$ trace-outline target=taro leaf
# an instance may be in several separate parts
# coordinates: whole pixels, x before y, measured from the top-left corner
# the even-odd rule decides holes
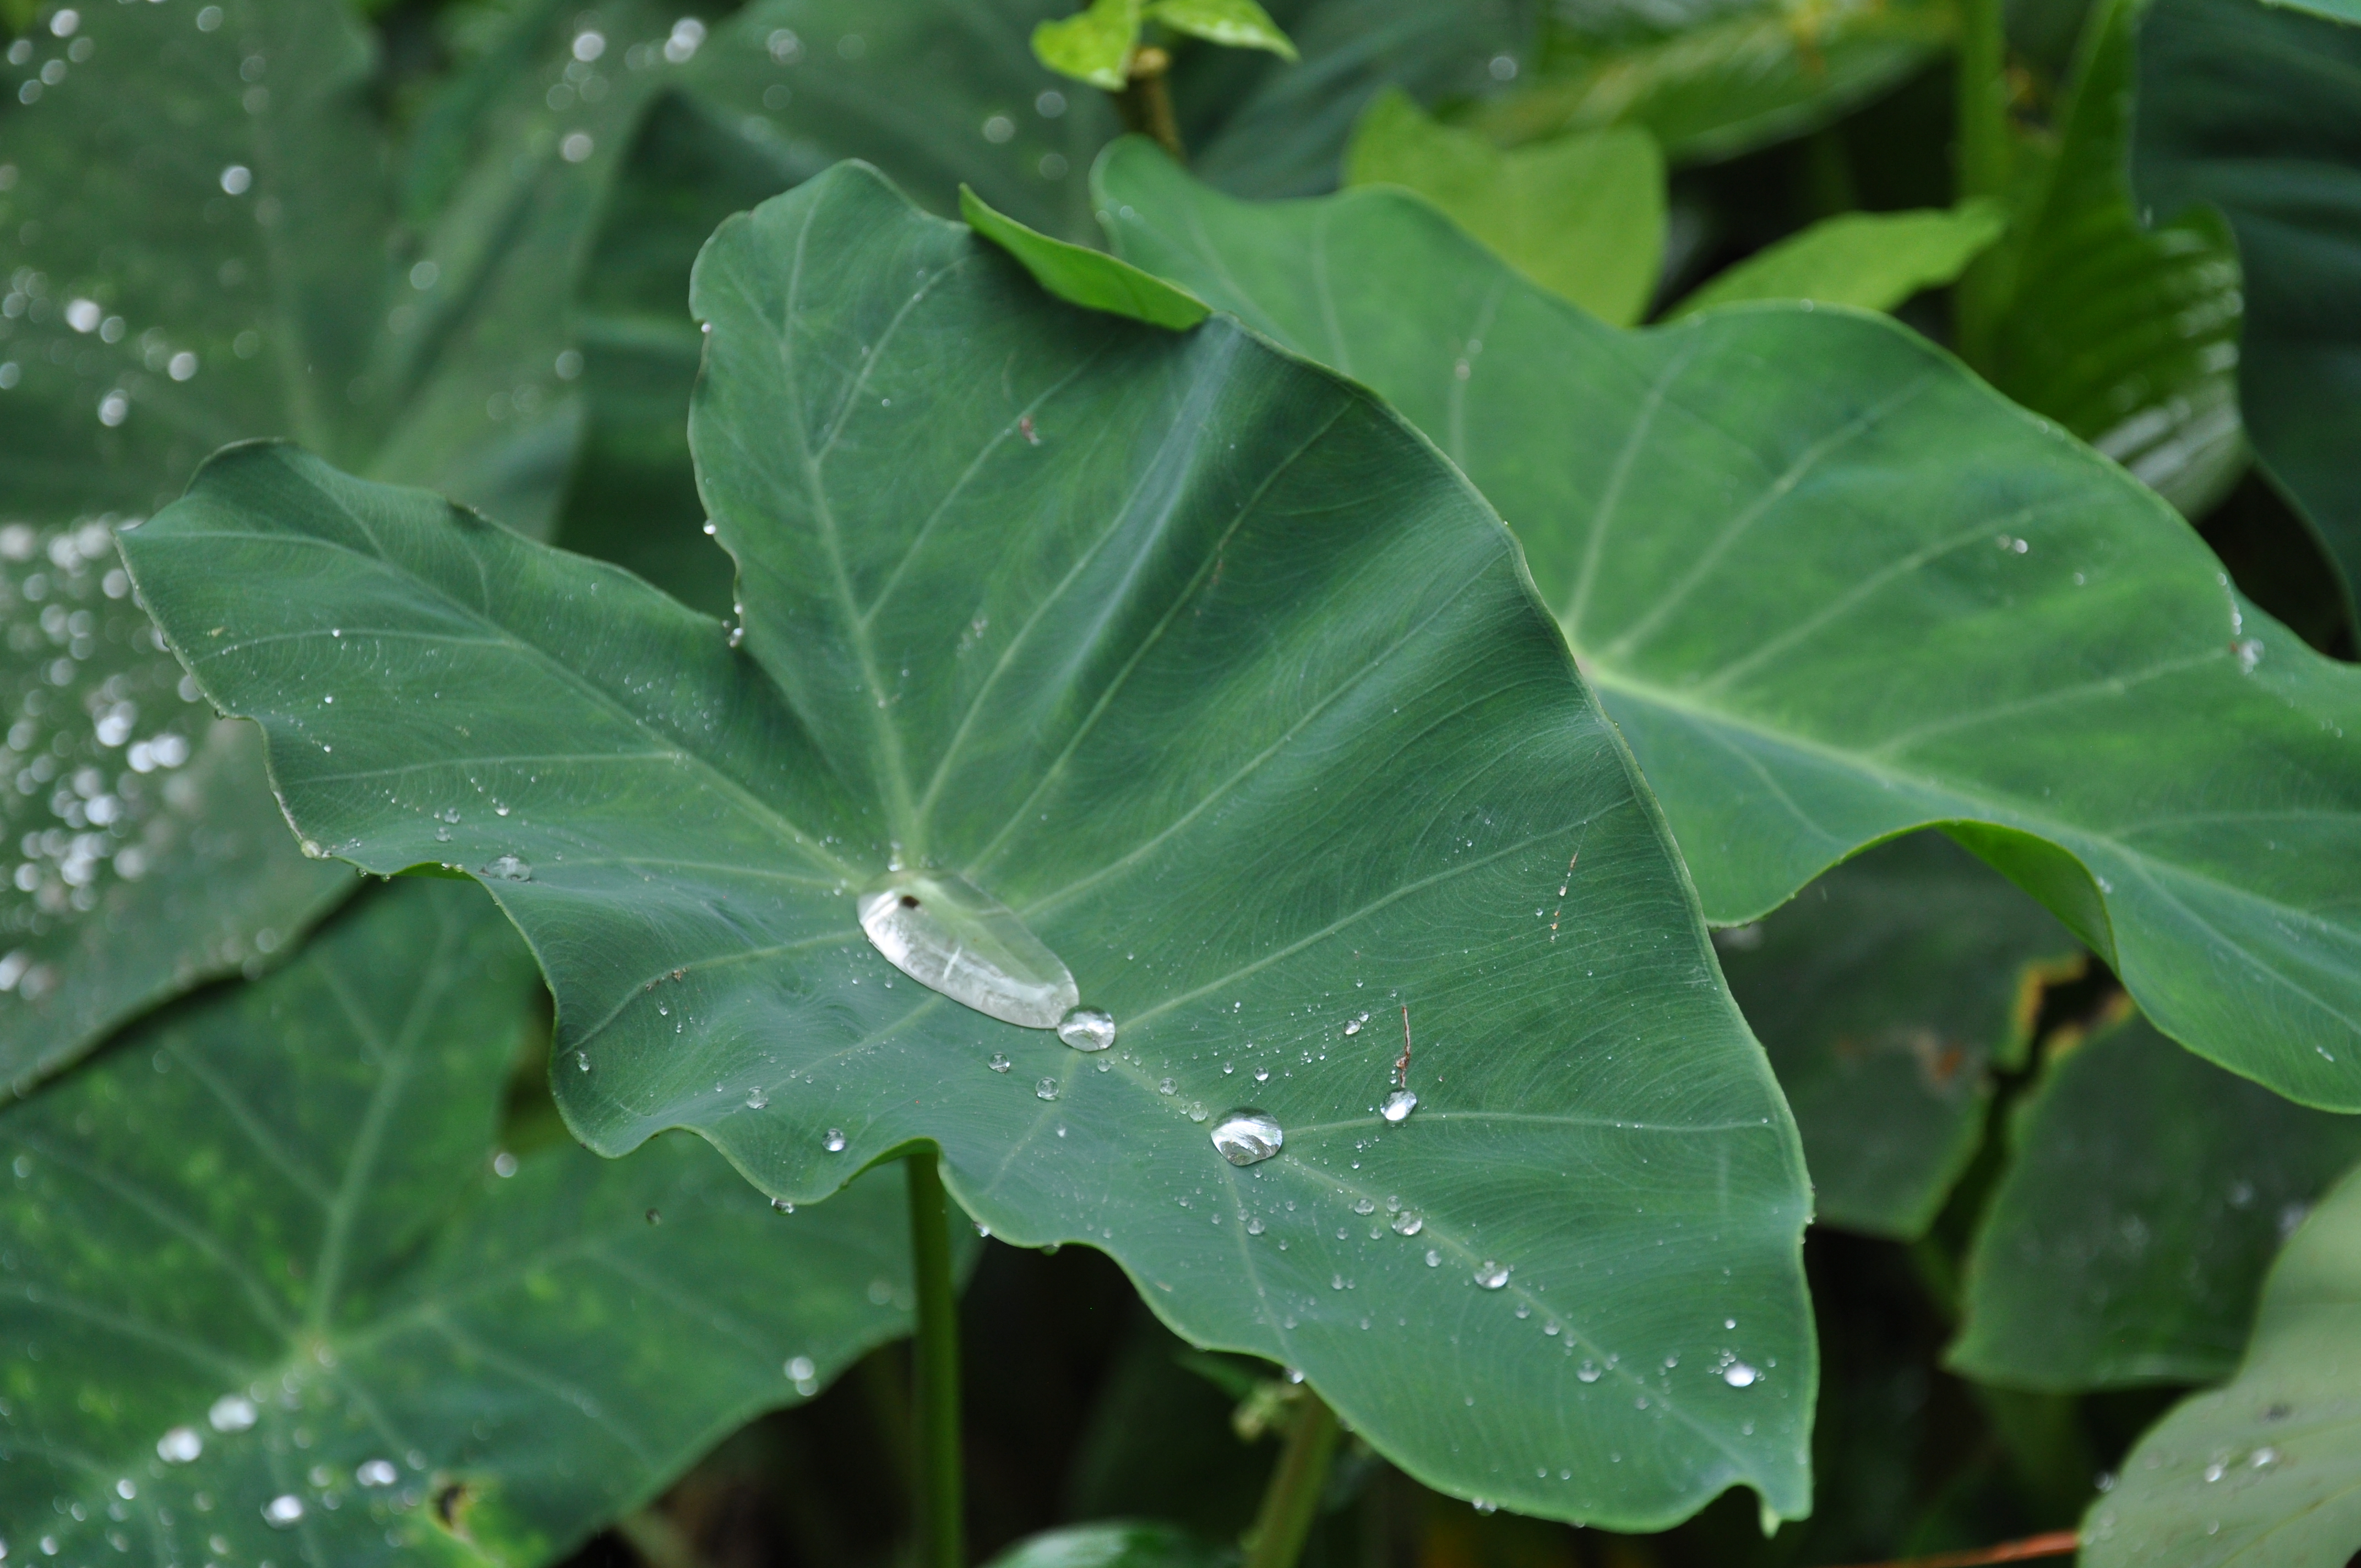
[[[1119,253],[1368,383],[1438,441],[1518,531],[1540,589],[1663,800],[1711,921],[1755,919],[1859,847],[1924,824],[1948,824],[2107,959],[2159,1027],[2213,1059],[2310,1104],[2361,1108],[2361,926],[2349,868],[2361,861],[2361,680],[2236,600],[2204,545],[2149,493],[2068,438],[2004,401],[1916,335],[1882,317],[1773,306],[1734,307],[1651,333],[1615,333],[1524,284],[1422,203],[1381,191],[1253,208],[1198,187],[1143,141],[1125,141],[1100,166]]]
[[[1506,144],[1617,124],[1650,131],[1675,164],[1722,159],[1826,126],[1916,71],[1949,45],[1956,26],[1953,8],[1942,0],[1840,0],[1836,4],[1771,0],[1767,3],[1668,7],[1673,23],[1599,27],[1561,21],[1544,36],[1538,62],[1517,91],[1474,109],[1467,123]]]
[[[907,1330],[909,1290],[897,1172],[872,1178],[824,1210],[782,1219],[709,1148],[678,1136],[612,1163],[565,1143],[493,1164],[487,1159],[532,990],[531,958],[476,888],[421,879],[366,897],[269,980],[199,997],[137,1025],[98,1061],[0,1114],[0,1238],[10,1265],[1,1296],[0,1531],[16,1553],[85,1562],[128,1551],[148,1561],[532,1563],[547,1561],[664,1486],[721,1431],[823,1381],[867,1347]]]
[[[1293,43],[1255,0],[1151,0],[1144,15],[1175,32],[1230,47],[1266,50],[1292,64],[1301,58]]]
[[[2361,395],[2361,118],[2351,113],[2354,78],[2361,70],[2361,32],[2238,0],[2156,0],[2141,29],[2134,178],[2142,201],[2167,214],[2208,203],[2225,214],[2237,239],[2244,279],[2245,318],[2238,378],[2246,430],[2262,463],[2318,530],[2341,570],[2348,610],[2361,584],[2361,471],[2352,460]]]
[[[2361,1336],[2361,1180],[2348,1178],[2329,1195],[2282,1251],[2263,1287],[2253,1336],[2236,1376],[2223,1387],[2186,1398],[2144,1436],[2125,1459],[2115,1489],[2094,1504],[2082,1524],[2081,1562],[2092,1568],[2190,1568],[2230,1563],[2329,1568],[2346,1563],[2361,1532],[2361,1362],[2353,1352]]]
[[[2034,1095],[2015,1110],[2009,1166],[1982,1217],[1968,1266],[1964,1331],[1947,1358],[1955,1368],[1986,1382],[2058,1390],[2213,1380],[2234,1370],[2266,1266],[2315,1199],[2361,1157],[2361,1119],[2306,1110],[2195,1058],[2135,1017],[2052,1060]]]
[[[1666,315],[1674,320],[1714,306],[1762,300],[1802,300],[1881,311],[1892,310],[1919,291],[1952,283],[1973,259],[2000,237],[2004,224],[1996,203],[1972,200],[1954,209],[1842,214],[1826,219],[1723,271],[1687,296]]]
[[[1070,16],[1037,24],[1030,38],[1035,58],[1052,71],[1109,92],[1122,91],[1128,83],[1131,58],[1137,43],[1141,24],[1141,0],[1091,0],[1085,8]]]
[[[741,571],[744,644],[614,569],[532,545],[422,494],[351,481],[281,446],[219,456],[187,499],[126,541],[142,592],[212,696],[263,723],[292,819],[334,852],[381,871],[439,859],[483,874],[534,943],[559,999],[560,1106],[593,1147],[620,1153],[669,1125],[697,1127],[767,1191],[805,1201],[914,1140],[940,1146],[945,1179],[972,1214],[1020,1245],[1078,1240],[1111,1253],[1184,1336],[1299,1366],[1367,1440],[1430,1483],[1538,1514],[1662,1525],[1736,1482],[1799,1514],[1814,1358],[1798,1267],[1803,1165],[1773,1079],[1724,991],[1661,819],[1521,576],[1512,543],[1461,477],[1376,400],[1217,321],[1179,335],[1060,305],[965,228],[924,217],[855,165],[726,223],[699,261],[696,302],[712,329],[692,428],[705,495]],[[853,898],[894,857],[963,874],[1017,911],[1122,1030],[1096,1057],[972,1012],[900,976],[861,936]],[[1285,1124],[1284,1152],[1242,1171],[1218,1157],[1205,1118],[1245,1104]],[[1408,1123],[1380,1119],[1404,1002],[1420,1029]]]
[[[2088,21],[2053,150],[2027,145],[2023,155],[2036,164],[2008,239],[1991,258],[2000,282],[1987,320],[1975,312],[1961,319],[1962,350],[1993,384],[2027,407],[2048,415],[2123,464],[2191,518],[2202,516],[2225,494],[2246,462],[2236,397],[2241,290],[2237,247],[2221,214],[2201,207],[2150,229],[2135,205],[2129,173],[2135,40],[2141,0],[2101,0]]]
[[[1024,1540],[992,1560],[987,1568],[1224,1568],[1238,1561],[1238,1552],[1200,1540],[1172,1527],[1159,1524],[1118,1522],[1067,1527]]]
[[[2074,941],[2038,905],[1939,835],[1923,834],[1871,850],[1828,872],[1794,902],[1756,923],[1716,933],[1725,975],[1751,1025],[1766,1047],[1802,1134],[1820,1223],[1905,1240],[1923,1234],[1981,1142],[1993,1068],[2021,1066],[2043,982],[2081,968]]]
[[[242,729],[212,732],[125,590],[105,524],[176,494],[203,454],[232,437],[289,431],[372,471],[436,483],[533,525],[553,508],[577,418],[562,389],[566,258],[585,245],[605,153],[620,146],[639,90],[617,78],[599,106],[556,113],[543,102],[577,36],[545,3],[514,25],[504,60],[532,44],[533,70],[510,72],[476,104],[429,111],[450,151],[445,177],[412,202],[420,236],[398,226],[387,151],[368,104],[368,43],[345,6],[265,0],[233,7],[90,6],[29,37],[22,70],[0,70],[0,270],[11,274],[0,314],[0,544],[6,578],[0,674],[10,728],[4,839],[16,848],[0,897],[0,1081],[20,1091],[135,1014],[199,980],[256,962],[350,890],[348,873],[304,863],[275,820],[258,751]],[[613,5],[585,14],[585,27],[633,14]]]
[[[1664,250],[1665,194],[1663,159],[1646,132],[1626,127],[1566,137],[1504,152],[1479,136],[1433,122],[1405,95],[1394,91],[1379,98],[1363,118],[1346,160],[1346,184],[1400,184],[1427,198],[1529,279],[1617,325],[1637,321],[1657,285]]]

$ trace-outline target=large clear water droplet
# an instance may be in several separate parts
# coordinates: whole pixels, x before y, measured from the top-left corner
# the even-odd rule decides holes
[[[1065,964],[1027,929],[1013,911],[972,884],[948,872],[895,871],[860,894],[858,916],[870,941],[890,963],[920,983],[991,1017],[1024,1027],[1051,1029],[1079,1005],[1079,989]]]
[[[524,882],[532,880],[533,869],[529,861],[514,853],[500,855],[483,868],[483,874],[496,880]]]
[[[1092,1052],[1103,1051],[1112,1047],[1116,1037],[1116,1023],[1110,1014],[1101,1008],[1078,1006],[1069,1011],[1057,1024],[1056,1032],[1062,1042],[1080,1051]]]
[[[1732,1363],[1723,1370],[1722,1376],[1726,1384],[1734,1388],[1743,1388],[1752,1386],[1759,1376],[1757,1369],[1741,1361]]]
[[[823,1147],[826,1152],[833,1153],[841,1152],[847,1146],[846,1135],[841,1129],[832,1127],[828,1129],[823,1140]]]
[[[1487,1289],[1498,1289],[1506,1286],[1510,1277],[1510,1266],[1487,1259],[1475,1270],[1475,1281],[1480,1287]]]
[[[1389,1226],[1396,1234],[1405,1236],[1416,1235],[1422,1228],[1422,1217],[1414,1211],[1405,1210],[1394,1215]]]
[[[1211,1130],[1211,1138],[1217,1151],[1233,1165],[1244,1167],[1268,1159],[1281,1150],[1285,1136],[1280,1124],[1266,1113],[1242,1108],[1221,1118]]]
[[[1399,1124],[1405,1121],[1419,1103],[1418,1096],[1412,1091],[1404,1089],[1392,1091],[1381,1104],[1380,1114],[1389,1124]]]

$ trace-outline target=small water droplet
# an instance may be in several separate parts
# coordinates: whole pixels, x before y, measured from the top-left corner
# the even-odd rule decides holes
[[[1233,1165],[1244,1167],[1268,1159],[1280,1151],[1284,1143],[1283,1129],[1276,1119],[1257,1110],[1241,1109],[1228,1113],[1212,1129],[1211,1139],[1218,1152]]]
[[[1356,1201],[1352,1210],[1358,1214],[1367,1214],[1375,1212],[1376,1206],[1375,1201],[1366,1196]]]
[[[302,1499],[291,1494],[281,1494],[264,1504],[261,1511],[266,1521],[272,1529],[282,1530],[291,1529],[303,1518],[305,1508]]]
[[[1442,1260],[1439,1251],[1431,1248],[1425,1255],[1425,1265],[1431,1268],[1439,1266]]]
[[[577,1064],[579,1070],[586,1073],[591,1070],[591,1062],[586,1050],[577,1050],[575,1054]]]
[[[500,856],[483,868],[483,874],[493,879],[518,882],[532,881],[533,869],[529,862],[518,855],[510,853]]]
[[[1157,1087],[1159,1094],[1170,1096],[1177,1093],[1177,1082],[1174,1079],[1168,1077],[1159,1081]]]
[[[1246,1226],[1247,1233],[1251,1235],[1259,1235],[1264,1234],[1266,1228],[1263,1221],[1257,1217],[1248,1219]]]
[[[1363,1025],[1359,1020],[1347,1022],[1344,1033],[1348,1036],[1356,1035],[1359,1032]]]
[[[645,1211],[644,1217],[646,1223],[652,1226],[661,1223],[661,1214],[658,1209],[652,1207]]]
[[[995,1052],[991,1056],[986,1064],[991,1070],[999,1073],[1005,1073],[1012,1069],[1013,1062],[1005,1053]]]
[[[364,1462],[356,1468],[355,1476],[357,1483],[366,1487],[384,1487],[395,1485],[399,1479],[399,1473],[390,1462],[382,1458],[373,1458]]]
[[[1576,1373],[1578,1380],[1586,1384],[1596,1383],[1601,1376],[1601,1369],[1592,1361],[1587,1359],[1579,1365]]]
[[[1418,1095],[1406,1089],[1391,1091],[1381,1104],[1380,1114],[1389,1124],[1400,1124],[1419,1104]]]
[[[159,1441],[156,1446],[159,1456],[169,1464],[184,1464],[193,1462],[202,1453],[203,1444],[201,1434],[192,1426],[182,1425],[169,1430]]]
[[[840,1128],[829,1128],[822,1141],[824,1151],[830,1153],[842,1152],[847,1146],[846,1135]]]
[[[1397,1234],[1405,1236],[1414,1236],[1422,1229],[1422,1217],[1414,1211],[1405,1210],[1394,1215],[1390,1223],[1391,1229]]]
[[[1485,1289],[1498,1289],[1505,1287],[1509,1281],[1511,1270],[1510,1266],[1487,1259],[1476,1268],[1474,1277],[1477,1284]]]
[[[767,1092],[759,1086],[749,1090],[745,1098],[745,1103],[749,1109],[759,1110],[765,1108],[769,1102]]]
[[[1733,1388],[1748,1387],[1757,1381],[1759,1374],[1754,1367],[1741,1361],[1732,1363],[1722,1371],[1724,1382]]]
[[[770,1206],[776,1212],[782,1214],[793,1214],[796,1206],[791,1201],[783,1198],[772,1198]]]
[[[1075,1049],[1087,1052],[1104,1051],[1115,1044],[1117,1031],[1115,1019],[1104,1009],[1078,1005],[1067,1012],[1057,1024],[1056,1032],[1061,1041]]]
[[[1035,1091],[1037,1098],[1045,1101],[1054,1101],[1059,1097],[1059,1081],[1053,1077],[1044,1077],[1037,1081]]]
[[[1027,929],[1014,912],[980,889],[950,873],[902,870],[873,884],[858,899],[858,913],[864,933],[882,956],[912,979],[988,1016],[1029,1028],[1053,1028],[1079,1009],[1079,991],[1064,962]]]
[[[208,1420],[216,1431],[226,1433],[246,1431],[256,1424],[258,1413],[253,1402],[239,1394],[224,1395],[214,1402],[208,1412]]]

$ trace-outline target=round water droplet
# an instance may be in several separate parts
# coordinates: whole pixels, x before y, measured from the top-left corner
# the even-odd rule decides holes
[[[785,1364],[784,1370],[789,1378],[798,1383],[811,1381],[816,1376],[816,1364],[809,1356],[797,1355],[791,1358]]]
[[[847,1146],[847,1136],[840,1128],[829,1128],[823,1139],[823,1147],[826,1152],[832,1153],[842,1152]]]
[[[748,1109],[760,1110],[767,1106],[769,1101],[767,1092],[759,1086],[749,1090],[744,1100]]]
[[[1367,1214],[1375,1212],[1376,1206],[1374,1200],[1365,1196],[1353,1205],[1353,1210],[1356,1213]]]
[[[1061,1042],[1080,1051],[1094,1052],[1107,1050],[1116,1040],[1116,1025],[1113,1016],[1104,1009],[1080,1005],[1067,1012],[1055,1027]]]
[[[171,1428],[159,1441],[156,1446],[159,1456],[169,1464],[184,1464],[193,1462],[201,1455],[203,1447],[202,1436],[193,1427],[183,1425]]]
[[[276,1530],[290,1530],[302,1519],[305,1509],[302,1499],[291,1494],[283,1494],[272,1498],[262,1506],[262,1514],[267,1523]]]
[[[232,1394],[223,1396],[214,1402],[208,1412],[209,1422],[218,1431],[225,1433],[246,1431],[256,1424],[258,1413],[255,1404],[244,1396]]]
[[[783,1198],[772,1198],[771,1206],[774,1211],[783,1214],[793,1214],[796,1207],[793,1202]]]
[[[1265,1233],[1266,1227],[1262,1220],[1257,1217],[1247,1219],[1246,1229],[1250,1235],[1259,1235]]]
[[[384,1487],[395,1485],[399,1478],[398,1470],[390,1461],[380,1458],[374,1458],[364,1462],[356,1468],[355,1478],[361,1486],[368,1487]]]
[[[530,863],[520,856],[511,853],[501,855],[484,867],[483,874],[496,880],[521,882],[531,881],[533,871]]]
[[[1169,1096],[1175,1094],[1177,1091],[1177,1081],[1169,1077],[1160,1080],[1157,1087],[1159,1094]]]
[[[1399,1124],[1405,1121],[1419,1103],[1418,1096],[1412,1091],[1404,1089],[1395,1091],[1389,1094],[1380,1106],[1380,1114],[1389,1124]]]
[[[963,1004],[1002,1021],[1029,1028],[1054,1028],[1079,1008],[1079,991],[1064,962],[1038,939],[1015,913],[982,890],[950,873],[897,870],[862,892],[856,905],[864,934],[882,956],[908,977]]]
[[[1390,1223],[1391,1229],[1397,1234],[1406,1236],[1416,1235],[1422,1228],[1422,1217],[1414,1211],[1404,1210],[1394,1216]]]
[[[1260,1162],[1278,1154],[1284,1145],[1284,1131],[1278,1121],[1263,1112],[1241,1108],[1224,1116],[1211,1130],[1211,1139],[1217,1151],[1233,1165],[1242,1167]]]
[[[1003,1053],[995,1052],[988,1060],[986,1064],[991,1070],[999,1073],[1005,1073],[1012,1069],[1013,1064],[1012,1059]]]
[[[1060,1085],[1054,1077],[1044,1077],[1037,1081],[1035,1091],[1037,1098],[1045,1101],[1055,1101],[1058,1097]]]
[[[1724,1382],[1733,1388],[1748,1387],[1757,1381],[1759,1375],[1756,1369],[1743,1361],[1732,1363],[1723,1370],[1722,1375]]]
[[[1506,1286],[1510,1277],[1510,1266],[1488,1259],[1478,1266],[1474,1276],[1477,1285],[1487,1289],[1498,1289]]]
[[[1363,1025],[1359,1020],[1354,1020],[1347,1023],[1343,1033],[1349,1036],[1357,1034]]]

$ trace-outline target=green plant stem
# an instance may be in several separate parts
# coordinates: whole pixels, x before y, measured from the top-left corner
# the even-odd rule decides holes
[[[963,1494],[957,1306],[950,1263],[947,1203],[935,1151],[910,1154],[906,1161],[912,1251],[917,1298],[917,1319],[915,1349],[915,1443],[917,1461],[917,1563],[924,1568],[964,1568]]]
[[[1958,60],[1956,159],[1959,197],[2004,200],[2007,192],[2010,157],[2003,0],[1961,0]],[[2000,296],[2005,285],[1997,257],[1989,252],[1968,268],[1955,289],[1955,334],[1960,356],[1979,369],[1986,368],[1995,322],[2005,302]]]
[[[1127,86],[1116,96],[1119,114],[1128,129],[1151,137],[1178,163],[1187,159],[1165,79],[1171,61],[1167,50],[1152,45],[1135,49],[1129,67]]]
[[[1334,1414],[1307,1384],[1300,1388],[1299,1410],[1249,1535],[1243,1568],[1293,1568],[1301,1553],[1322,1499],[1340,1430]]]

